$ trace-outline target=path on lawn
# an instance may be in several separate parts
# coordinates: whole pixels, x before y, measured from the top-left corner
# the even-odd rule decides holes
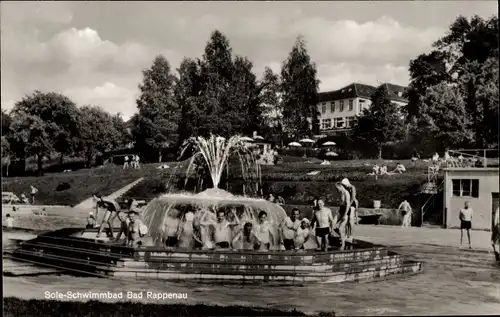
[[[116,199],[120,197],[137,184],[141,182],[144,178],[142,177],[116,191],[111,194],[105,196],[111,199]],[[92,209],[94,206],[93,197],[90,197],[72,208],[79,209]]]

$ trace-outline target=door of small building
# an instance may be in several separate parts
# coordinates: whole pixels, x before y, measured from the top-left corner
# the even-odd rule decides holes
[[[492,193],[492,205],[491,228],[493,231],[493,225],[495,213],[496,210],[499,206],[499,193]]]

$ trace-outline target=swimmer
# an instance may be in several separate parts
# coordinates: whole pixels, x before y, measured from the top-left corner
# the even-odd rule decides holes
[[[295,235],[301,224],[301,221],[298,219],[300,215],[300,210],[296,208],[293,209],[290,217],[286,217],[283,222],[281,226],[281,236],[283,244],[286,250],[292,250],[296,248],[294,241]]]
[[[338,220],[336,224],[337,230],[340,236],[341,244],[341,250],[345,249],[345,243],[347,236],[348,230],[347,226],[350,219],[351,207],[351,202],[352,202],[350,193],[346,189],[341,183],[336,183],[335,186],[339,192],[341,197],[341,204],[339,210]]]
[[[129,232],[130,218],[128,214],[124,212],[119,212],[117,217],[120,221],[121,225],[120,230],[118,234],[115,239],[116,242],[118,242],[123,234],[125,238],[125,241],[127,241],[129,234]]]
[[[178,247],[183,248],[193,248],[194,230],[194,226],[193,226],[195,215],[192,210],[190,205],[188,206],[185,215],[184,213],[183,223],[180,229],[178,237]]]
[[[259,239],[256,235],[253,230],[253,224],[250,222],[246,222],[242,231],[241,229],[234,238],[232,244],[234,249],[238,249],[235,245],[240,245],[239,249],[246,250],[259,250],[261,243]]]
[[[172,248],[177,246],[181,219],[179,219],[180,213],[178,209],[173,208],[173,209],[169,211],[165,217],[164,224],[164,240],[166,247]]]
[[[258,223],[256,226],[256,230],[257,236],[261,243],[260,246],[259,250],[270,250],[272,244],[274,244],[274,237],[272,232],[271,225],[267,220],[267,214],[265,211],[261,211],[258,216]]]
[[[228,222],[225,215],[225,211],[219,210],[217,213],[217,220],[216,222],[209,220],[205,220],[207,214],[206,212],[203,218],[202,217],[201,225],[207,227],[212,226],[214,230],[214,240],[216,248],[226,249],[230,248],[230,241],[232,241],[231,236],[231,227],[240,225],[240,221],[234,210],[232,210],[235,220],[235,222]]]
[[[139,218],[138,220],[138,213],[135,211],[130,211],[128,216],[130,220],[128,230],[127,245],[130,247],[138,247],[142,246],[142,239],[147,233],[147,228]]]
[[[303,249],[306,242],[308,241],[310,233],[309,225],[310,223],[308,219],[304,218],[300,223],[300,227],[297,229],[296,234],[294,240],[294,245],[296,250]]]
[[[333,227],[333,218],[332,213],[330,209],[325,207],[324,201],[320,199],[317,203],[317,208],[314,215],[311,225],[315,230],[317,246],[319,250],[323,249],[324,251],[328,251],[328,237]]]
[[[113,226],[113,222],[117,215],[120,211],[120,206],[115,200],[107,198],[103,198],[97,195],[95,196],[100,197],[100,201],[97,202],[98,207],[102,207],[106,209],[106,211],[100,225],[96,238],[99,238],[104,228],[104,225],[107,224],[110,232],[110,237],[112,238],[114,237]]]

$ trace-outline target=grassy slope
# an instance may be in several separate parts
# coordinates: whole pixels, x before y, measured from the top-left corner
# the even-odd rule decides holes
[[[132,182],[143,175],[145,171],[131,170],[124,170],[120,167],[116,166],[107,166],[100,168],[86,169],[65,173],[61,173],[47,174],[41,177],[24,177],[6,178],[2,179],[2,191],[7,192],[13,192],[19,196],[24,192],[28,197],[31,191],[30,186],[31,184],[39,190],[36,196],[36,204],[69,205],[73,206],[88,198],[95,192],[99,192],[104,195],[108,195]],[[66,182],[70,184],[70,188],[63,191],[56,191],[57,186],[62,182]]]
[[[338,181],[345,177],[349,178],[357,188],[361,207],[371,207],[374,200],[382,200],[382,207],[396,207],[404,199],[410,198],[419,191],[421,184],[427,180],[425,174],[427,167],[424,163],[412,167],[408,161],[402,161],[409,171],[401,175],[384,176],[375,181],[374,176],[367,175],[376,161],[372,160],[340,161],[334,162],[330,165],[322,165],[307,163],[298,161],[271,166],[262,166],[262,178],[264,190],[283,196],[288,203],[305,204],[317,196],[321,197],[331,204],[335,204],[339,198],[333,182]],[[151,199],[157,196],[163,189],[177,186],[176,176],[181,177],[185,175],[187,164],[183,163],[177,168],[173,168],[148,174],[145,180],[127,192],[124,196],[146,199]],[[234,179],[230,181],[231,191],[238,194],[241,190],[243,182],[236,166],[230,173]],[[390,171],[395,168],[396,162],[387,162]],[[315,170],[321,171],[318,175],[310,176],[306,174]]]
[[[67,316],[77,317],[82,316],[90,317],[99,316],[104,316],[108,317],[117,316],[134,316],[138,317],[143,316],[304,316],[306,315],[296,310],[284,311],[274,309],[234,306],[225,306],[227,307],[198,304],[199,305],[171,304],[148,304],[127,302],[107,303],[97,301],[79,302],[65,302],[49,300],[24,300],[10,297],[4,299],[4,309],[3,316],[10,317]]]

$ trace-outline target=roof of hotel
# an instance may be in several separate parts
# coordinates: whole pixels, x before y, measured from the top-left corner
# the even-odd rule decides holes
[[[320,102],[345,99],[356,98],[356,97],[370,99],[372,95],[378,88],[370,85],[358,83],[352,83],[338,90],[324,92],[318,93],[319,101]],[[401,86],[389,83],[384,83],[389,94],[390,99],[395,101],[399,101],[406,102],[407,100],[402,97],[406,88],[406,87]],[[397,95],[401,92],[401,96]]]

